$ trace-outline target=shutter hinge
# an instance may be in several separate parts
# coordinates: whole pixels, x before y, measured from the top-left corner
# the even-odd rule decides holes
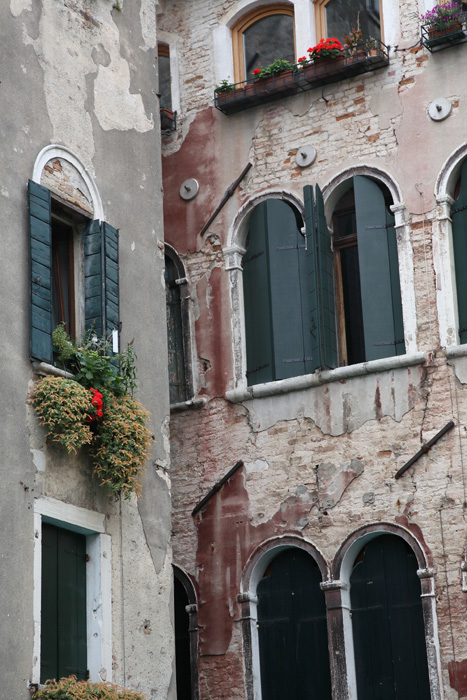
[[[404,339],[399,339],[401,340],[387,341],[378,342],[371,344],[374,346],[378,346],[395,345],[404,343]]]
[[[244,258],[242,261],[243,266],[244,265],[249,262],[258,257],[264,254],[264,250],[262,250],[252,255],[248,258]]]
[[[290,246],[279,246],[275,248],[276,251],[281,250],[288,250],[305,249],[306,246],[304,245],[292,245]]]
[[[456,209],[452,209],[451,212],[451,217],[452,215],[465,210],[467,209],[467,205],[463,206]]]
[[[284,359],[283,362],[286,363],[301,362],[312,361],[313,358],[311,357],[303,357],[305,358],[300,358]]]
[[[387,229],[393,227],[394,225],[393,223],[389,223],[387,224],[375,225],[365,226],[365,230],[382,229]]]
[[[247,370],[245,373],[245,374],[247,377],[251,374],[256,372],[262,369],[269,367],[269,363],[268,363],[261,365],[251,370]]]

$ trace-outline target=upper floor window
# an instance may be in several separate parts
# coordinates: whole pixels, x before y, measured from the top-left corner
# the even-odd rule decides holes
[[[467,343],[467,277],[465,273],[467,258],[467,159],[465,159],[462,166],[461,174],[454,191],[454,196],[455,200],[451,208],[452,230],[456,280],[459,331],[459,340],[461,344]]]
[[[191,366],[189,355],[190,345],[188,298],[187,282],[182,262],[175,252],[167,245],[165,251],[165,275],[166,299],[168,358],[169,389],[171,405],[184,402],[193,396]]]
[[[169,45],[160,43],[158,45],[158,61],[159,83],[160,103],[160,107],[172,111],[172,100],[171,81],[170,58]]]
[[[324,213],[324,202],[318,186],[314,198],[311,186],[305,186],[305,229],[298,211],[283,200],[269,199],[257,205],[250,216],[246,250],[243,260],[243,280],[245,311],[246,369],[248,385],[267,382],[311,373],[320,368],[358,363],[405,353],[397,247],[393,217],[388,208],[390,197],[369,177],[357,176],[345,183],[345,191],[333,211],[334,247]]]
[[[294,10],[292,4],[278,3],[257,8],[243,16],[232,28],[232,36],[234,67],[234,81],[238,82],[252,78],[254,70],[259,67],[265,67],[278,58],[295,62],[294,19]]]
[[[351,30],[359,28],[362,33],[363,42],[369,38],[382,39],[381,24],[382,11],[381,6],[382,0],[351,0],[344,3],[340,0],[319,0],[316,4],[316,15],[317,39],[324,37],[336,37],[343,43]]]

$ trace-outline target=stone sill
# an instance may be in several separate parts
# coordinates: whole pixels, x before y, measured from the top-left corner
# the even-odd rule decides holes
[[[404,368],[424,363],[426,359],[426,354],[421,352],[409,355],[403,355],[341,367],[335,369],[318,371],[311,374],[255,385],[244,388],[239,388],[226,392],[226,399],[233,403],[240,403],[248,400],[286,394],[290,392],[302,390],[334,382],[381,372]],[[467,354],[467,346],[463,346],[466,354]]]
[[[446,355],[447,359],[453,359],[459,357],[463,357],[467,356],[467,344],[462,344],[464,345],[459,345],[446,347]]]
[[[50,375],[67,379],[74,379],[74,374],[71,373],[56,367],[48,363],[40,361],[32,361],[33,368],[35,373],[44,376]]]
[[[202,397],[200,398],[194,398],[186,401],[173,404],[170,405],[170,413],[180,412],[192,408],[194,409],[201,408],[206,405],[208,398]]]

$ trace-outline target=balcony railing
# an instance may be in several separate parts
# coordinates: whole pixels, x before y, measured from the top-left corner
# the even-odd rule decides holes
[[[426,25],[421,25],[421,43],[432,53],[467,41],[467,12],[462,12],[456,21],[446,25],[440,29]]]
[[[379,40],[374,42],[375,48],[365,48],[365,44],[356,47],[352,54],[335,58],[322,58],[308,63],[301,69],[294,71],[287,71],[267,78],[250,80],[232,85],[229,90],[221,93],[215,93],[214,106],[225,114],[230,114],[271,101],[313,89],[327,84],[336,82],[378,69],[389,65],[388,47]]]

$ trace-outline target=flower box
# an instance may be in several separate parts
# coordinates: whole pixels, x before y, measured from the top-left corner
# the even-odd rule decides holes
[[[431,52],[433,52],[447,48],[451,46],[463,43],[467,41],[467,12],[463,12],[458,15],[455,21],[447,23],[441,26],[430,26],[430,24],[422,24],[421,29],[421,43]]]
[[[247,81],[230,86],[223,92],[215,91],[214,100],[215,107],[225,114],[232,114],[256,106],[315,88],[376,70],[389,65],[388,49],[382,42],[378,41],[376,50],[372,51],[373,55],[362,46],[357,47],[350,55],[341,55],[334,58],[330,57],[304,62],[296,71],[288,71],[265,78]]]

